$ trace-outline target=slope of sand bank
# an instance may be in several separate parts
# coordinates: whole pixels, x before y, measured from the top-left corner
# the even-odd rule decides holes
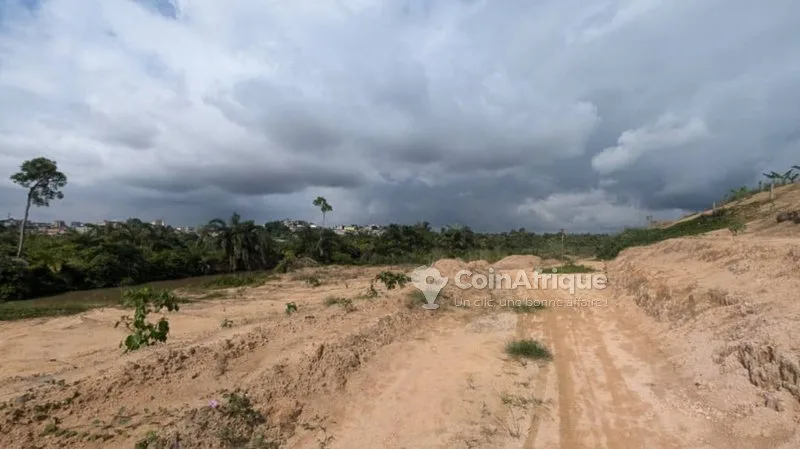
[[[800,289],[800,241],[795,238],[776,238],[748,235],[733,237],[722,232],[707,236],[671,240],[650,246],[626,250],[615,261],[608,263],[609,281],[625,299],[629,299],[654,320],[663,346],[672,350],[672,360],[697,387],[697,391],[710,416],[725,423],[733,434],[744,438],[761,435],[773,435],[775,445],[790,439],[799,448],[800,442],[796,434],[800,395],[800,304],[797,300]]]

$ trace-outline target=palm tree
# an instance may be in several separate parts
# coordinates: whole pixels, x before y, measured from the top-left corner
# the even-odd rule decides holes
[[[795,170],[799,172],[800,172],[800,165],[793,165],[790,170],[790,172],[792,172],[789,177],[789,182],[794,183],[799,177],[800,179],[800,173],[793,173]]]
[[[790,168],[789,170],[782,174],[780,178],[781,178],[782,184],[786,184],[792,182],[793,180],[793,173],[794,169]]]
[[[322,258],[324,255],[323,243],[324,237],[324,233],[325,221],[326,213],[333,210],[332,206],[330,205],[324,197],[319,196],[313,201],[313,205],[319,207],[322,213],[323,218],[322,223],[323,228],[320,232],[320,237],[318,243],[319,254]]]
[[[782,175],[774,171],[769,172],[771,173],[763,173],[763,176],[767,178],[771,181],[772,184],[776,184],[782,177]]]
[[[232,273],[237,267],[237,256],[240,251],[236,249],[237,240],[236,237],[240,223],[240,215],[234,212],[228,224],[223,220],[218,218],[212,220],[205,226],[201,232],[203,241],[211,242],[215,246],[222,250],[228,260],[229,269]]]
[[[240,268],[251,270],[258,266],[262,267],[269,264],[274,251],[274,245],[272,239],[263,227],[258,226],[251,220],[242,221],[239,214],[233,213],[228,223],[221,219],[211,220],[202,230],[202,241],[210,242],[224,252],[228,262],[230,272],[236,271]]]
[[[333,211],[332,207],[327,201],[324,197],[319,196],[313,201],[313,205],[319,207],[322,213],[323,218],[322,222],[322,226],[325,227],[325,218],[327,212]]]

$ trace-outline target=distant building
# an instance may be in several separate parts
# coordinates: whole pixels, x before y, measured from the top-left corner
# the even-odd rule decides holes
[[[67,227],[65,222],[61,220],[55,220],[52,225],[54,228],[59,229],[63,229]]]
[[[301,220],[293,220],[285,219],[280,222],[285,226],[292,232],[296,232],[303,228],[318,228],[315,224],[311,223]]]
[[[66,228],[50,227],[48,228],[37,229],[37,233],[53,236],[65,234],[67,232]]]
[[[151,225],[162,227],[160,226],[165,226],[165,223],[163,219],[158,219],[151,222]]]

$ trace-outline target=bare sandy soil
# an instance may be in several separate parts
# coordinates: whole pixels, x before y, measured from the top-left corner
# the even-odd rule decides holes
[[[424,310],[413,286],[388,291],[381,285],[378,298],[362,297],[375,274],[388,268],[318,268],[288,275],[260,287],[228,292],[226,298],[194,302],[169,315],[172,330],[168,343],[123,355],[118,346],[126,332],[113,326],[123,311],[107,308],[72,317],[0,323],[0,448],[132,448],[150,433],[150,448],[508,448],[799,448],[797,354],[800,278],[800,240],[720,234],[672,241],[624,252],[607,266],[610,288],[571,293],[561,290],[459,290],[451,282],[457,271],[513,273],[543,265],[537,257],[513,256],[495,264],[441,260],[434,265],[450,280],[437,311]],[[520,337],[541,340],[553,353],[552,360],[522,361],[505,355],[505,344]],[[243,407],[232,409],[223,395],[238,388],[244,389],[263,421]],[[504,307],[506,299],[562,300],[542,310],[528,311]],[[352,298],[354,309],[325,303],[328,297]],[[324,283],[312,288],[302,278],[311,273]],[[286,315],[285,303],[296,302],[299,312]],[[232,328],[221,328],[223,318],[232,321]]]

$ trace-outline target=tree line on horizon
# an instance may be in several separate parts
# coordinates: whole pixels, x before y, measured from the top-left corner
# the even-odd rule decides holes
[[[281,269],[294,259],[309,258],[320,264],[353,264],[362,265],[416,263],[430,263],[439,258],[454,257],[469,259],[498,259],[510,254],[532,254],[557,258],[563,253],[590,256],[596,252],[609,236],[586,234],[570,235],[562,247],[561,234],[538,234],[521,229],[502,233],[478,233],[467,227],[450,227],[436,231],[426,222],[410,225],[390,224],[378,235],[360,233],[340,235],[329,229],[306,227],[293,231],[278,221],[258,224],[235,213],[227,220],[218,218],[200,227],[197,233],[182,233],[169,226],[155,226],[134,218],[119,224],[90,225],[87,232],[68,231],[62,235],[27,234],[26,226],[31,206],[47,207],[51,201],[63,198],[62,188],[67,184],[67,177],[59,171],[55,161],[43,157],[23,162],[19,171],[10,178],[26,190],[26,213],[19,228],[0,228],[0,301],[47,296],[69,291],[133,285],[155,281],[214,274],[248,271]],[[324,197],[317,197],[311,204],[321,212],[323,221],[333,208]]]
[[[535,233],[522,228],[500,233],[479,233],[468,227],[450,227],[434,230],[427,221],[413,225],[390,224],[379,234],[360,233],[340,235],[329,229],[305,227],[293,231],[279,221],[258,224],[235,213],[228,219],[217,218],[200,227],[198,233],[183,233],[169,226],[155,226],[134,218],[119,224],[90,225],[87,232],[68,231],[62,235],[26,234],[25,227],[31,206],[47,207],[51,201],[63,198],[61,190],[67,183],[67,177],[59,171],[56,162],[43,157],[25,161],[11,179],[26,190],[26,213],[19,229],[0,227],[0,301],[42,297],[70,291],[133,285],[156,281],[215,274],[262,270],[285,270],[300,258],[312,259],[315,263],[349,265],[428,264],[440,258],[484,259],[491,262],[511,254],[530,254],[545,258],[562,259],[566,256],[613,258],[624,248],[651,243],[668,238],[697,234],[729,226],[733,216],[726,210],[664,229],[629,229],[615,235],[591,234]],[[311,204],[321,212],[323,221],[333,208],[324,197],[317,197]]]
[[[466,227],[435,230],[426,223],[411,225],[390,224],[380,235],[365,234],[337,234],[330,229],[305,227],[293,231],[277,220],[260,225],[235,213],[228,220],[214,219],[194,233],[180,232],[169,226],[155,226],[137,219],[130,219],[117,225],[92,225],[83,233],[71,229],[62,235],[34,234],[27,236],[21,258],[16,258],[17,229],[0,228],[0,301],[47,296],[69,291],[132,285],[155,281],[206,275],[277,269],[282,264],[303,258],[313,259],[315,263],[348,265],[427,264],[439,258],[452,258],[496,260],[510,254],[530,254],[558,258],[562,251],[560,234],[537,234],[522,230],[493,234],[477,233]],[[590,256],[598,251],[608,236],[584,234],[569,236],[565,244],[567,254]]]

